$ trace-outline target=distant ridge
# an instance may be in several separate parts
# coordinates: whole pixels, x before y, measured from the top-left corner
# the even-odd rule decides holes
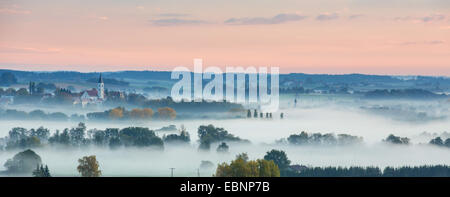
[[[437,82],[445,84],[450,84],[450,77],[434,76],[415,76],[407,75],[403,76],[395,75],[385,75],[353,74],[316,74],[294,73],[290,73],[288,74],[280,74],[280,84],[288,80],[302,82],[312,81],[317,82],[340,83],[388,83],[403,82],[409,80],[428,82]],[[7,72],[11,72],[21,81],[68,81],[81,80],[85,81],[98,76],[100,72],[89,72],[67,71],[27,71],[7,69],[0,69],[0,74]],[[105,78],[120,78],[118,79],[126,78],[144,80],[170,80],[171,71],[151,71],[147,70],[145,71],[125,71],[101,72]]]

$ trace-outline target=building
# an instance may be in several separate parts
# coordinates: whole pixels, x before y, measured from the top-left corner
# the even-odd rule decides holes
[[[80,96],[74,100],[74,104],[80,104],[80,102],[83,107],[86,106],[88,104],[100,104],[104,102],[106,100],[105,95],[104,84],[103,79],[101,74],[100,74],[96,89],[94,88],[90,89],[92,90],[87,90],[80,92]]]
[[[98,98],[103,100],[105,95],[104,94],[104,84],[103,79],[101,74],[100,73],[99,80],[97,86]]]

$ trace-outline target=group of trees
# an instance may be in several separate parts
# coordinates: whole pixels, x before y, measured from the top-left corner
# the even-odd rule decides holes
[[[80,118],[84,119],[84,115],[79,116],[75,114],[74,115],[70,117],[65,114],[61,112],[59,112],[47,113],[41,110],[34,110],[29,112],[14,110],[16,109],[6,109],[8,110],[0,111],[0,118],[3,119],[9,120],[13,119],[24,120],[51,120],[60,121],[75,120],[79,120]]]
[[[419,89],[395,89],[389,90],[385,89],[383,90],[379,89],[367,92],[363,95],[367,98],[376,99],[428,99],[432,99],[445,98],[448,97],[444,94],[437,94],[427,90]]]
[[[37,129],[32,129],[28,130],[24,128],[17,127],[12,129],[11,130],[6,138],[6,145],[5,149],[9,150],[14,149],[39,148],[46,145],[70,147],[82,147],[90,145],[94,145],[103,147],[116,148],[121,146],[150,147],[155,147],[161,150],[164,146],[164,143],[162,139],[156,135],[154,131],[141,127],[129,127],[121,129],[113,128],[108,128],[104,130],[96,130],[98,129],[87,130],[84,123],[79,123],[77,127],[64,129],[61,133],[58,129],[52,136],[48,129],[41,127]],[[185,131],[183,131],[179,138],[185,141],[189,141],[189,134]],[[166,141],[173,141],[173,135],[172,137]]]
[[[190,142],[190,135],[186,130],[186,128],[182,125],[180,129],[180,130],[179,134],[174,134],[164,135],[163,138],[164,143],[168,143],[185,144],[189,144]]]
[[[124,108],[119,107],[103,112],[98,112],[88,113],[87,117],[92,120],[149,120],[156,117],[161,120],[170,120],[175,119],[177,114],[175,110],[171,108],[159,108],[155,115],[154,111],[150,108],[145,108],[141,109],[137,108],[128,111]],[[5,119],[9,120],[13,119],[24,120],[46,120],[65,121],[69,120],[74,121],[82,121],[86,120],[85,115],[72,114],[70,117],[64,113],[60,112],[47,113],[41,110],[34,110],[29,112],[21,111],[13,109],[8,109],[4,110],[0,110],[0,119]]]
[[[14,149],[15,149],[37,148],[42,146],[42,143],[47,141],[50,134],[50,132],[48,129],[41,127],[37,129],[32,129],[28,130],[24,128],[18,127],[17,127],[10,130],[6,141],[6,145],[5,149],[9,150]]]
[[[223,128],[217,128],[212,125],[201,125],[198,129],[198,135],[200,144],[199,149],[202,150],[210,150],[211,145],[215,143],[226,142],[241,142],[246,143],[250,142],[248,140],[244,140],[229,133]],[[223,144],[221,150],[226,147]]]
[[[144,108],[142,109],[136,108],[129,111],[122,107],[118,107],[104,112],[98,112],[88,113],[87,116],[89,119],[104,120],[149,120],[155,117],[155,116],[160,119],[163,120],[175,119],[177,114],[175,110],[167,107],[159,108],[157,110],[156,116],[154,112],[151,108]]]
[[[260,159],[256,160],[249,160],[249,159],[246,153],[242,153],[244,154],[237,155],[236,159],[230,162],[230,164],[225,163],[219,164],[214,175],[214,176],[219,177],[280,177],[280,171],[277,165],[271,160]]]
[[[253,113],[253,117],[252,114],[252,113],[250,109],[248,109],[247,112],[247,118],[253,118],[251,117],[256,118],[264,118],[264,114],[263,112],[259,112],[255,109]],[[266,112],[265,114],[265,118],[272,118],[272,113]],[[283,113],[281,113],[280,117],[283,118]]]
[[[288,158],[285,152],[281,150],[277,150],[273,149],[273,150],[267,152],[263,159],[259,159],[254,161],[249,161],[248,154],[244,153],[237,155],[236,159],[229,164],[225,163],[219,164],[216,171],[215,176],[220,177],[274,177],[285,176],[289,175],[291,170],[290,165],[291,162]]]
[[[117,148],[123,146],[128,147],[132,146],[137,147],[155,147],[160,149],[164,149],[164,143],[168,143],[190,144],[190,135],[182,125],[178,133],[164,135],[162,138],[158,137],[154,131],[144,127],[127,127],[122,129],[114,128],[108,128],[103,130],[95,129],[87,130],[86,125],[81,122],[75,127],[67,128],[61,131],[57,130],[50,136],[50,130],[43,127],[35,129],[29,129],[18,127],[12,128],[9,132],[8,136],[4,138],[5,146],[4,148],[8,150],[15,149],[22,149],[43,147],[47,145],[54,146],[73,147],[77,148],[93,145],[101,147]],[[217,152],[228,152],[230,146],[225,142],[248,143],[250,141],[242,139],[231,134],[223,128],[217,128],[212,125],[203,125],[198,128],[198,133],[201,150],[209,150],[211,145],[215,143],[219,144],[217,148]]]
[[[450,176],[450,167],[445,165],[425,166],[421,166],[411,167],[407,166],[401,167],[385,167],[383,170],[378,167],[360,167],[356,166],[352,167],[311,167],[295,165],[290,165],[291,162],[284,151],[280,150],[271,150],[266,153],[263,160],[249,161],[248,155],[244,153],[237,156],[230,164],[224,163],[218,165],[216,172],[214,176],[225,177],[255,177],[274,176],[297,177],[446,177]]]
[[[38,155],[33,151],[29,149],[25,150],[25,151],[17,153],[12,159],[8,159],[5,163],[4,166],[6,169],[5,173],[8,174],[17,174],[22,175],[27,174],[31,174],[33,170],[37,166],[38,166],[42,165],[42,161],[40,156]]]
[[[445,147],[450,148],[450,138],[447,138],[444,142],[441,137],[437,137],[435,138],[431,140],[430,140],[429,144],[438,146],[443,147]]]
[[[410,139],[406,137],[402,137],[396,136],[392,134],[391,134],[384,140],[382,141],[393,144],[399,144],[408,145],[410,143]]]
[[[407,166],[395,168],[393,167],[387,167],[382,170],[377,167],[311,167],[305,168],[300,171],[289,171],[289,175],[288,173],[287,176],[292,177],[446,177],[450,176],[450,167],[443,165],[438,165],[434,166],[423,166],[411,167]]]
[[[35,129],[27,129],[19,127],[12,128],[9,132],[8,136],[4,138],[5,146],[0,148],[9,150],[18,149],[37,148],[47,146],[57,146],[78,148],[91,145],[110,148],[114,149],[120,147],[153,147],[159,149],[163,149],[165,143],[170,144],[190,144],[190,134],[183,125],[177,133],[165,135],[162,138],[158,137],[154,131],[144,127],[127,127],[122,129],[114,128],[108,128],[103,130],[95,129],[88,130],[85,124],[80,122],[76,127],[71,128],[67,128],[61,131],[57,130],[50,136],[50,130],[43,127]],[[232,135],[222,128],[216,128],[212,125],[199,127],[199,133],[200,141],[204,143],[199,146],[202,148],[206,147],[208,143],[208,151],[210,143],[222,142],[217,149],[218,152],[228,152],[229,146],[224,142],[248,142]]]
[[[32,150],[30,149],[25,150],[25,151],[17,153],[13,158],[8,160],[4,165],[6,169],[5,173],[8,175],[30,175],[34,177],[51,177],[50,171],[47,165],[44,166],[42,163],[41,157]],[[86,156],[78,160],[79,165],[77,166],[77,170],[81,175],[83,177],[97,177],[101,176],[101,171],[99,168],[99,164],[97,160],[95,154],[90,156]]]
[[[280,171],[281,176],[284,176],[289,173],[287,172],[291,169],[289,167],[291,162],[288,158],[286,153],[285,152],[281,150],[276,150],[274,149],[266,153],[265,157],[264,155],[264,160],[273,161],[278,167]]]
[[[287,138],[287,142],[292,145],[350,145],[359,144],[363,142],[363,138],[362,137],[354,136],[346,134],[338,134],[337,137],[334,134],[330,133],[323,134],[319,133],[313,133],[311,134],[303,131],[299,134],[295,134],[291,135]]]
[[[49,169],[47,165],[46,164],[44,168],[44,165],[37,165],[37,167],[32,173],[33,177],[51,177],[51,175]]]

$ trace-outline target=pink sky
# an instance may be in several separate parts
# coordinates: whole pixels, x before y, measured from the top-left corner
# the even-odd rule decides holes
[[[95,71],[136,70],[170,70],[174,67],[182,65],[192,67],[193,58],[203,58],[204,66],[278,66],[283,73],[293,72],[316,73],[351,73],[421,75],[441,75],[450,76],[450,2],[445,0],[328,0],[306,1],[281,0],[217,1],[195,0],[167,1],[141,1],[135,0],[119,2],[102,0],[90,1],[89,5],[74,0],[60,1],[19,1],[5,0],[0,3],[0,68],[24,70],[74,70],[86,72]]]

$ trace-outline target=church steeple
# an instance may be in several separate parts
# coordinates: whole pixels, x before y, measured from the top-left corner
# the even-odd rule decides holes
[[[103,80],[101,72],[99,78],[98,83],[104,83]]]
[[[100,74],[97,86],[98,98],[100,99],[104,99],[104,84],[103,79],[101,74]]]

